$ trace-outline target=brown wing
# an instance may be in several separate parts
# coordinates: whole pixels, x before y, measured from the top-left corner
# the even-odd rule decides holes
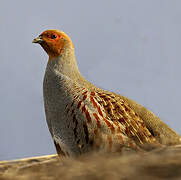
[[[109,119],[113,121],[113,123],[118,125],[121,124],[124,128],[121,130],[123,134],[124,134],[135,141],[137,145],[138,144],[158,144],[158,143],[149,130],[148,130],[143,121],[129,106],[125,101],[115,96],[114,94],[110,93],[101,92],[97,92],[96,95],[96,99],[99,104],[104,107],[105,113],[107,117],[105,118],[108,119]]]

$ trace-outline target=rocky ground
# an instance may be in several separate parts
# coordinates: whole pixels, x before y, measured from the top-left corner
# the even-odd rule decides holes
[[[181,146],[176,146],[178,147],[173,147],[156,150],[151,152],[142,154],[140,153],[130,153],[126,152],[121,154],[103,154],[99,153],[89,154],[82,156],[76,159],[68,158],[60,158],[55,155],[50,155],[46,156],[23,159],[12,161],[0,161],[0,180],[65,180],[69,180],[73,179],[78,180],[99,180],[97,179],[112,180],[120,179],[125,180],[136,179],[143,180],[141,179],[152,180],[150,179],[157,180],[163,179],[180,180],[181,178]]]

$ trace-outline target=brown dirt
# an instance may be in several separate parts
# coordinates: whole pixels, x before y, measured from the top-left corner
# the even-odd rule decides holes
[[[61,159],[55,155],[52,155],[22,159],[14,161],[0,161],[0,180],[66,180],[96,180],[100,179],[109,180],[115,180],[119,179],[124,180],[136,179],[143,180],[155,180],[168,179],[177,180],[181,179],[181,146],[179,147],[172,147],[155,150],[151,152],[147,153],[130,153],[126,152],[121,154],[102,154],[100,153],[88,154],[75,159],[69,158],[65,158]]]

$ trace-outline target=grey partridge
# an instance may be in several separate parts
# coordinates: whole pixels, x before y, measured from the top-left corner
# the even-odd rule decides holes
[[[47,53],[49,57],[44,78],[43,89],[45,110],[48,127],[55,144],[56,148],[58,154],[68,156],[77,156],[81,154],[95,150],[102,150],[106,152],[115,152],[120,151],[124,148],[136,150],[145,150],[146,144],[155,147],[165,145],[172,145],[180,143],[180,136],[170,128],[151,112],[142,106],[131,100],[123,96],[102,89],[95,86],[86,80],[80,73],[76,62],[73,45],[71,39],[65,33],[58,30],[47,30],[33,40],[33,43],[39,43]]]

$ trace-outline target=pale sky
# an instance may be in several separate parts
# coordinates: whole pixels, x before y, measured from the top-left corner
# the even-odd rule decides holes
[[[33,39],[43,31],[47,29],[59,29],[64,31],[70,35],[75,47],[77,60],[80,71],[87,79],[100,87],[125,95],[150,109],[165,122],[180,134],[181,134],[180,104],[181,100],[181,73],[180,69],[181,65],[181,1],[177,0],[172,1],[168,0],[154,0],[150,1],[140,0],[135,1],[131,0],[108,1],[104,0],[91,0],[93,1],[73,0],[50,1],[44,0],[33,0],[29,1],[19,0],[13,1],[7,0],[1,2],[0,11],[0,33],[1,37],[0,52],[0,123],[0,160],[21,158],[25,157],[49,154],[55,153],[55,149],[50,136],[45,119],[42,91],[42,82],[48,57],[41,47],[31,43]]]

